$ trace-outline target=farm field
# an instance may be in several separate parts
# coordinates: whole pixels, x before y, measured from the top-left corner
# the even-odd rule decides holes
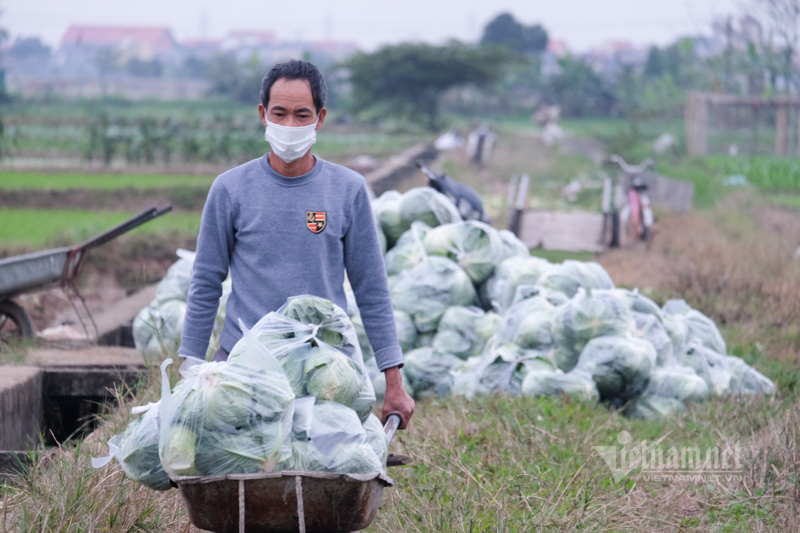
[[[696,211],[684,216],[662,214],[652,248],[636,247],[594,255],[532,250],[533,254],[557,262],[568,258],[601,262],[618,286],[640,289],[661,305],[669,298],[684,298],[719,324],[730,351],[777,382],[779,393],[772,398],[723,398],[690,405],[689,411],[661,423],[629,419],[605,407],[556,398],[429,399],[420,401],[410,430],[397,435],[392,451],[413,457],[412,465],[389,470],[396,486],[386,490],[379,516],[367,532],[438,531],[797,531],[800,527],[798,480],[800,419],[800,261],[793,256],[800,243],[800,203],[791,203],[800,190],[793,163],[754,158],[736,167],[724,158],[691,158],[673,155],[658,160],[657,171],[694,182],[697,188]],[[102,427],[89,438],[64,443],[53,464],[43,461],[22,476],[20,485],[2,487],[2,527],[10,531],[155,531],[180,532],[197,531],[188,522],[176,490],[157,494],[128,481],[116,463],[95,471],[89,458],[107,454],[106,440],[123,430],[130,418],[130,407],[157,400],[160,382],[155,368],[133,391],[120,391],[120,405],[104,412]],[[520,120],[507,127],[500,122],[500,139],[493,163],[484,169],[471,166],[460,152],[445,153],[431,165],[480,189],[499,227],[505,226],[505,193],[511,174],[530,174],[532,206],[563,209],[596,209],[599,204],[594,192],[571,204],[558,191],[578,175],[598,172],[588,155],[547,149],[538,144],[529,123]],[[76,242],[130,216],[131,210],[44,209],[0,207],[0,250],[37,249],[61,242]],[[165,272],[171,252],[196,236],[202,202],[196,201],[114,242],[115,251],[89,258],[88,268],[97,275],[122,276],[107,264],[136,256],[146,263],[148,253],[164,252],[150,263],[148,278],[128,278],[120,285],[153,281]],[[596,447],[613,447],[619,461],[643,444],[697,452],[703,459],[709,449],[740,448],[741,465],[729,476],[683,476],[655,479],[636,468],[616,478]],[[152,192],[165,186],[207,188],[211,178],[184,176],[0,173],[0,189],[6,191],[135,188]],[[576,136],[594,134],[608,145],[614,138],[600,135],[608,125],[588,122],[569,124]],[[722,185],[725,175],[742,172],[751,184],[742,188]],[[646,151],[646,142],[631,145],[626,156],[634,159]],[[421,175],[414,175],[399,187],[402,191],[425,183]]]

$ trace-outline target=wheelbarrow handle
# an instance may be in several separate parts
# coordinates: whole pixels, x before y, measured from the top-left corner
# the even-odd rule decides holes
[[[387,419],[384,429],[388,443],[391,443],[395,433],[402,423],[402,419],[399,414],[390,414]]]

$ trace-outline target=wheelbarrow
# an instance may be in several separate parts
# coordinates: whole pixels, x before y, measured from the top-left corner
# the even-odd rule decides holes
[[[85,256],[88,252],[149,221],[170,211],[172,206],[168,205],[161,208],[152,207],[138,214],[118,225],[77,245],[53,249],[0,259],[0,342],[7,342],[11,339],[32,338],[35,333],[35,328],[25,309],[15,302],[12,298],[24,293],[43,289],[59,283],[69,298],[88,337],[89,333],[86,321],[94,322],[76,285]],[[85,321],[75,302],[76,297],[81,303],[86,319]]]
[[[307,471],[284,471],[280,472],[216,476],[177,476],[171,478],[172,484],[178,487],[189,518],[197,528],[218,533],[339,533],[360,531],[370,525],[377,513],[384,487],[393,485],[392,479],[379,472],[367,474],[341,474]],[[390,443],[400,423],[400,417],[394,414],[389,416],[384,430]],[[390,455],[386,466],[396,466],[409,463],[410,458]]]

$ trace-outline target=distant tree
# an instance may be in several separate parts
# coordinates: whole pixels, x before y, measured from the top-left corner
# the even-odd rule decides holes
[[[644,68],[644,76],[648,78],[661,78],[665,73],[665,69],[663,53],[657,46],[652,46],[648,53]]]
[[[567,116],[607,116],[613,112],[615,103],[614,95],[602,78],[597,75],[588,64],[580,60],[569,57],[565,57],[558,62],[562,72],[548,80],[543,91],[543,99],[547,102],[561,106],[563,114]]]
[[[545,50],[548,42],[548,35],[545,29],[538,24],[528,27],[516,21],[510,13],[504,13],[499,15],[487,24],[484,30],[484,34],[480,43],[485,46],[502,46],[514,52],[535,54]]]
[[[38,38],[31,38],[17,39],[8,51],[10,57],[15,60],[20,61],[45,61],[50,58],[51,52],[50,47],[46,45]]]
[[[384,47],[373,53],[358,53],[344,64],[349,71],[349,80],[352,86],[352,110],[359,114],[380,108],[383,113],[402,114],[414,120],[422,121],[432,130],[437,128],[441,96],[449,89],[463,85],[484,86],[499,79],[503,68],[511,59],[508,53],[496,48],[476,49],[458,42],[452,42],[445,46],[436,46],[425,44],[403,44]]]
[[[209,60],[205,73],[205,78],[212,82],[212,93],[228,97],[234,100],[247,104],[259,104],[261,81],[266,72],[255,53],[246,63],[239,63],[233,55],[221,54]]]

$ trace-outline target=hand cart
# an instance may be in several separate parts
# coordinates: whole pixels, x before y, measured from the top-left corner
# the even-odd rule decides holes
[[[0,342],[6,342],[13,338],[32,338],[36,332],[31,320],[24,308],[14,301],[14,297],[27,292],[37,291],[58,283],[67,295],[88,337],[89,333],[87,322],[91,321],[97,334],[97,328],[76,285],[85,256],[88,252],[149,221],[170,211],[172,206],[168,205],[161,208],[152,207],[116,226],[77,245],[53,249],[0,259]],[[82,317],[75,302],[76,299],[80,301],[86,318]]]
[[[332,533],[357,532],[369,526],[377,513],[384,487],[393,485],[392,479],[379,472],[364,474],[342,474],[306,471],[284,471],[267,473],[215,476],[183,476],[171,478],[172,484],[178,487],[189,518],[197,528],[218,533]],[[390,443],[400,423],[399,415],[390,415],[384,430]],[[408,457],[390,455],[386,466],[397,466],[411,462]]]

